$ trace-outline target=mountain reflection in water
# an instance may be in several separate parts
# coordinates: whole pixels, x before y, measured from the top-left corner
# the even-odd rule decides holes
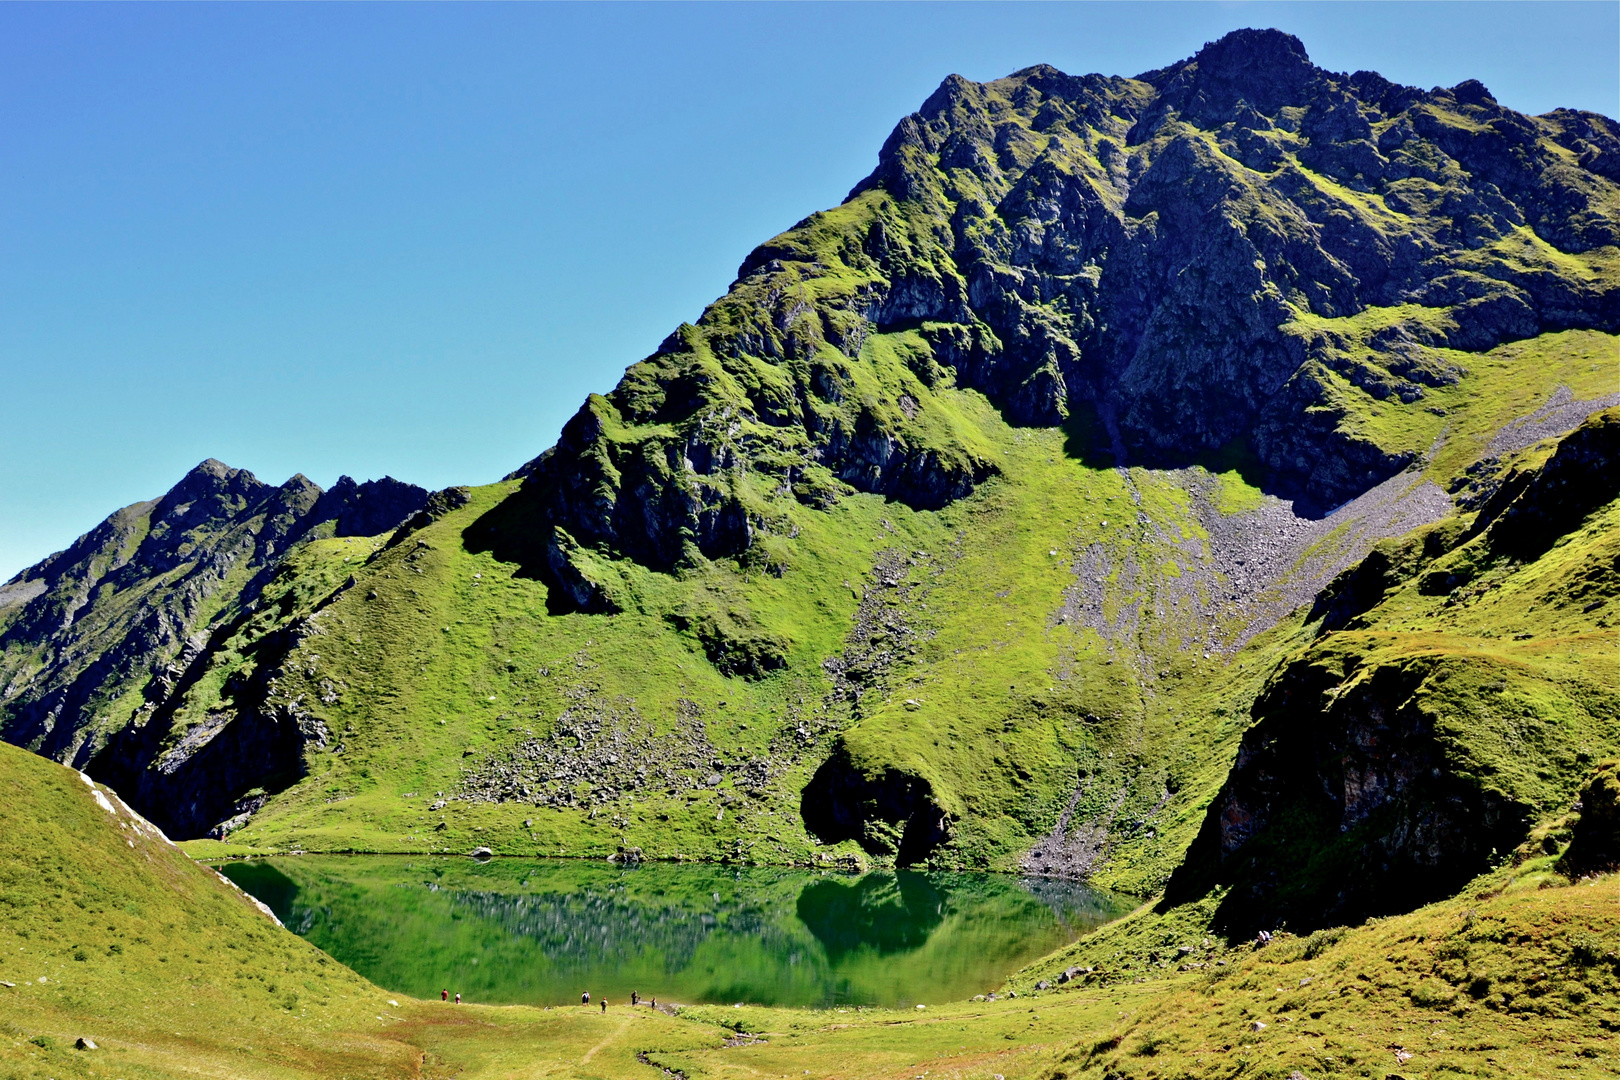
[[[302,856],[226,865],[225,875],[270,906],[287,926],[387,990],[434,998],[442,987],[482,1003],[576,1003],[583,990],[621,1002],[632,990],[671,1001],[792,1005],[867,1004],[902,1006],[959,999],[992,989],[1017,968],[1124,912],[1124,902],[1075,883],[970,874],[876,871],[858,877],[790,869],[651,864],[628,868],[579,861],[368,856]]]

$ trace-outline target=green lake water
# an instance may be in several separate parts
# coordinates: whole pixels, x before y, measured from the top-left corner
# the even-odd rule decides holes
[[[1016,969],[1127,911],[1129,902],[1070,882],[980,874],[874,872],[859,876],[785,869],[651,863],[629,868],[583,861],[308,855],[228,864],[222,872],[270,907],[289,928],[385,989],[428,999],[446,989],[476,1003],[577,1003],[582,992],[624,1003],[632,990],[667,1001],[815,1006],[863,1004],[907,1007],[961,999],[994,989]]]

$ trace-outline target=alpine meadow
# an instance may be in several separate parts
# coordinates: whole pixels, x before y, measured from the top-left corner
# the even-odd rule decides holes
[[[748,253],[728,291],[575,413],[557,443],[495,483],[430,491],[397,480],[270,483],[211,459],[0,587],[0,1003],[0,1074],[22,1077],[773,1077],[1013,1079],[1620,1076],[1620,124],[1595,112],[1515,113],[1474,80],[1432,91],[1314,67],[1297,38],[1243,29],[1134,79],[1032,67],[986,84],[951,76],[882,145],[877,166],[846,198]],[[440,1003],[378,985],[294,934],[212,868],[296,853],[411,856],[410,867],[517,858],[795,868],[829,876],[990,873],[1086,882],[1128,911],[968,998],[914,1007],[798,1008],[716,1000],[614,1008]],[[869,889],[873,921],[895,894]],[[479,878],[496,900],[517,886]]]

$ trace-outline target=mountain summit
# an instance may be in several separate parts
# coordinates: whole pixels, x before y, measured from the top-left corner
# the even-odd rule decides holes
[[[1398,418],[1430,407],[1424,395],[1459,376],[1435,349],[1478,351],[1552,330],[1620,324],[1620,295],[1606,255],[1620,240],[1620,128],[1603,116],[1562,110],[1536,119],[1502,108],[1478,82],[1424,92],[1363,71],[1347,77],[1312,66],[1299,40],[1273,30],[1230,33],[1186,61],[1133,79],[1068,75],[1041,65],[983,85],[952,76],[888,137],[875,170],[838,209],[813,216],[751,253],[727,295],[629,371],[609,396],[592,396],[533,470],[529,488],[559,535],[547,538],[550,566],[585,608],[602,602],[568,564],[573,544],[626,556],[658,568],[742,553],[770,525],[773,491],[820,506],[847,487],[934,509],[969,492],[998,468],[935,400],[940,386],[978,389],[1015,425],[1070,427],[1084,450],[1120,463],[1183,465],[1230,446],[1255,455],[1270,489],[1318,512],[1343,503],[1408,466],[1422,454]],[[884,334],[906,347],[867,351]]]

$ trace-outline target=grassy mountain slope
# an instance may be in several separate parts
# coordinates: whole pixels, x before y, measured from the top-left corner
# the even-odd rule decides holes
[[[1583,866],[1565,811],[1600,760],[1620,752],[1616,656],[1620,128],[1598,115],[1511,113],[1476,82],[1431,92],[1316,69],[1287,35],[1243,31],[1139,79],[1071,77],[1042,66],[984,85],[953,77],[897,129],[851,198],[756,249],[728,293],[579,411],[555,447],[498,484],[437,492],[263,484],[214,461],[0,588],[0,736],[87,770],[206,851],[470,852],[857,866],[894,863],[1080,875],[1157,901],[1012,980],[1021,997],[899,1014],[696,1009],[688,1015],[380,1005],[381,993],[280,930],[113,801],[54,764],[0,746],[0,994],[0,1060],[20,1075],[223,1073],[256,1075],[711,1074],[1050,1076],[1533,1074],[1612,1075],[1615,879],[1569,884]],[[1603,847],[1612,765],[1578,825]],[[80,1031],[112,1048],[101,1058],[63,1047]],[[1283,929],[1267,949],[1243,944],[1256,929]]]
[[[71,770],[6,745],[0,748],[0,981],[0,1071],[16,1077],[96,1075],[109,1068],[128,1078],[178,1075],[199,1066],[209,1072],[291,1076],[404,1075],[415,1067],[414,1054],[370,1035],[387,995],[279,926],[236,889],[183,854],[118,800]],[[92,1055],[71,1048],[83,1036],[103,1047]]]
[[[800,817],[800,793],[837,729],[858,755],[864,739],[921,773],[963,823],[955,861],[1006,866],[1057,818],[1074,789],[1074,756],[1080,748],[1142,814],[1166,793],[1168,724],[1153,729],[1136,683],[1144,668],[1172,662],[1187,671],[1204,660],[1120,634],[1118,647],[1091,627],[1057,624],[1077,552],[1110,542],[1103,521],[1134,518],[1138,493],[1169,529],[1200,530],[1177,479],[1062,464],[1059,436],[1000,429],[1009,478],[957,508],[932,514],[854,496],[830,511],[806,511],[782,578],[742,563],[710,565],[683,580],[617,567],[638,606],[618,615],[546,615],[547,587],[464,540],[502,490],[478,490],[468,507],[421,531],[356,573],[357,585],[320,613],[286,667],[334,739],[305,782],[270,804],[233,840],[265,847],[463,850],[484,842],[501,851],[606,855],[623,843],[651,855],[762,860],[869,857],[856,844],[816,848]],[[784,668],[762,679],[723,674],[707,655],[706,624],[735,640],[783,642]],[[1242,684],[1209,698],[1231,727],[1244,708]],[[1158,697],[1192,695],[1165,668]],[[1237,664],[1256,688],[1264,665],[1245,659]],[[1191,774],[1198,748],[1181,745],[1181,770]],[[1155,858],[1161,876],[1176,853],[1172,842]],[[829,655],[850,661],[833,675],[822,664]],[[320,701],[322,680],[337,688],[336,702]],[[1221,777],[1215,770],[1203,779],[1205,799]]]
[[[1620,489],[1612,464],[1620,451],[1620,409],[1597,413],[1554,445],[1535,444],[1504,465],[1499,487],[1475,511],[1382,546],[1322,594],[1318,640],[1280,666],[1254,707],[1257,724],[1246,733],[1235,766],[1170,890],[1174,901],[1219,883],[1230,886],[1216,924],[1241,932],[1286,922],[1305,929],[1401,910],[1449,893],[1566,806],[1595,762],[1620,753],[1620,634],[1612,624],[1620,594]]]
[[[1347,77],[1312,67],[1298,41],[1273,31],[1237,31],[1180,64],[1133,79],[1069,76],[1040,66],[982,85],[953,76],[889,137],[876,170],[839,208],[812,216],[750,254],[728,294],[629,371],[610,395],[592,397],[529,472],[528,492],[542,515],[533,556],[584,610],[616,606],[574,557],[580,546],[663,569],[740,553],[773,533],[783,500],[822,502],[839,481],[925,509],[965,495],[998,468],[933,391],[953,385],[982,391],[1013,424],[1042,427],[1096,418],[1086,446],[1141,462],[1176,465],[1235,444],[1252,453],[1270,488],[1324,509],[1350,498],[1412,464],[1423,452],[1398,436],[1458,372],[1437,348],[1473,351],[1570,327],[1620,329],[1613,222],[1620,197],[1605,155],[1620,147],[1610,120],[1589,118],[1582,166],[1569,167],[1576,125],[1503,111],[1477,82],[1427,94],[1365,73]],[[867,351],[874,334],[915,335],[906,347]]]
[[[1161,885],[1193,838],[1237,748],[1252,703],[1276,663],[1315,635],[1304,622],[1317,591],[1382,537],[1418,525],[1457,530],[1424,493],[1478,484],[1493,441],[1561,395],[1589,403],[1609,388],[1610,336],[1571,332],[1455,360],[1469,364],[1420,438],[1437,447],[1423,472],[1395,478],[1392,495],[1317,522],[1297,518],[1219,461],[1186,470],[1117,470],[1066,454],[1062,433],[1010,428],[972,392],[955,392],[1000,464],[1000,475],[970,497],[934,512],[854,494],[826,510],[797,506],[774,565],[739,556],[669,576],[626,562],[599,562],[626,606],[620,614],[550,614],[552,587],[489,548],[489,530],[516,529],[509,484],[471,490],[468,503],[373,555],[370,540],[311,543],[267,588],[256,636],[279,626],[270,613],[320,607],[280,665],[277,685],[329,734],[308,757],[310,776],[268,803],[232,841],[259,849],[465,851],[484,843],[503,853],[605,856],[627,846],[650,856],[778,862],[894,857],[907,817],[826,845],[805,827],[801,792],[837,746],[857,770],[921,777],[954,830],[937,859],[949,865],[1090,870],[1100,883],[1144,893]],[[219,707],[216,688],[249,679],[230,650],[181,712],[202,716]],[[726,658],[778,650],[775,670],[738,669]]]
[[[1255,699],[1277,662],[1315,638],[1305,616],[1320,589],[1378,542],[1443,520],[1509,457],[1611,399],[1620,298],[1616,127],[1606,118],[1564,111],[1537,119],[1501,108],[1477,82],[1431,92],[1317,69],[1287,34],[1244,30],[1140,78],[1071,77],[1044,66],[980,85],[952,76],[884,144],[877,169],[838,207],[812,216],[747,256],[729,292],[570,420],[557,444],[501,484],[440,492],[387,541],[357,527],[315,531],[316,508],[291,512],[273,545],[258,483],[218,467],[134,517],[71,575],[36,567],[4,591],[4,737],[87,766],[182,837],[221,836],[264,847],[511,851],[769,861],[884,861],[1090,874],[1108,886],[1148,893],[1166,882],[1222,784]],[[75,601],[127,547],[134,552],[87,606]],[[171,632],[155,645],[133,626],[152,612]],[[184,576],[205,563],[224,575],[212,592]]]
[[[659,1062],[694,1075],[768,1074],[827,1076],[953,1076],[1167,1078],[1429,1076],[1612,1076],[1615,1068],[1613,996],[1620,985],[1614,877],[1573,885],[1548,873],[1545,857],[1538,865],[1480,880],[1468,895],[1370,925],[1302,938],[1283,936],[1261,950],[1244,947],[1204,966],[1177,949],[1187,942],[1202,956],[1196,935],[1154,943],[1171,958],[1151,980],[1036,989],[1034,976],[1018,979],[1017,998],[959,1004],[907,1018],[891,1012],[817,1014],[701,1008],[693,1016],[720,1022],[733,1019],[766,1041],[745,1048],[651,1055]],[[1109,928],[1096,937],[1121,944]]]
[[[107,1077],[141,1080],[187,1076],[365,1078],[480,1075],[491,1065],[554,1060],[582,1067],[556,1070],[565,1075],[620,1077],[646,1074],[636,1052],[653,1040],[677,1050],[723,1043],[726,1032],[644,1009],[628,1032],[623,1013],[606,1018],[531,1009],[468,1009],[458,1020],[453,1062],[434,1054],[434,1037],[448,1010],[380,990],[280,926],[216,873],[192,861],[113,795],[73,771],[12,747],[0,745],[0,1074],[20,1080]],[[97,1048],[75,1048],[80,1038]]]

